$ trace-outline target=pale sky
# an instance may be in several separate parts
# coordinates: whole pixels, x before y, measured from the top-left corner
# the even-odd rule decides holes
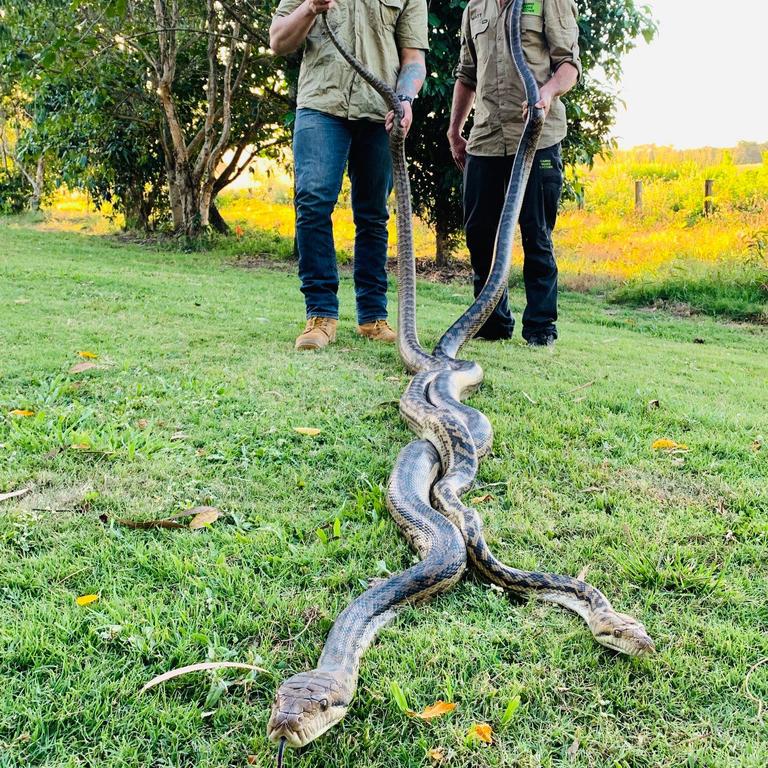
[[[673,145],[680,149],[707,146],[734,146],[739,140],[768,141],[768,0],[640,0],[639,4],[649,5],[659,25],[658,35],[649,46],[643,41],[626,57],[620,94],[627,108],[619,107],[614,134],[623,149],[642,144]]]

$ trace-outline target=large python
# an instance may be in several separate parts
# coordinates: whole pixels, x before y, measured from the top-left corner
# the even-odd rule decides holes
[[[343,719],[356,688],[361,657],[381,628],[391,620],[401,606],[423,602],[452,587],[470,564],[483,578],[516,595],[554,602],[582,616],[599,644],[635,657],[653,652],[653,644],[640,621],[614,610],[601,591],[582,581],[561,575],[517,570],[498,561],[489,550],[478,513],[462,504],[460,496],[473,485],[480,458],[491,450],[493,430],[485,415],[460,402],[483,382],[483,370],[474,362],[457,360],[458,353],[491,314],[508,282],[514,233],[544,118],[543,111],[535,106],[539,100],[538,86],[523,57],[520,27],[523,0],[513,0],[506,18],[509,48],[526,91],[528,117],[516,156],[497,235],[494,260],[486,286],[471,306],[442,337],[431,355],[419,343],[416,325],[415,266],[412,237],[410,189],[401,126],[402,108],[393,89],[370,73],[344,48],[323,15],[323,29],[344,58],[384,99],[396,117],[390,138],[397,209],[398,253],[398,351],[406,367],[414,376],[400,402],[401,416],[419,437],[400,452],[390,479],[386,503],[396,523],[421,558],[418,564],[365,591],[340,614],[331,630],[316,669],[290,677],[278,688],[268,726],[268,738],[279,742],[278,765],[285,746],[302,747]]]

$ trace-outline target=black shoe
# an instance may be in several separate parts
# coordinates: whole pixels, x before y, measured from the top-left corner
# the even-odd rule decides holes
[[[508,340],[513,337],[514,325],[508,329],[502,329],[490,327],[486,324],[479,329],[475,334],[474,338],[489,341]]]
[[[551,332],[544,332],[546,333],[531,334],[527,340],[528,346],[533,347],[554,347],[557,336]]]
[[[481,340],[490,341],[508,340],[512,338],[512,333],[504,334],[498,334],[487,332],[478,331],[473,338]]]

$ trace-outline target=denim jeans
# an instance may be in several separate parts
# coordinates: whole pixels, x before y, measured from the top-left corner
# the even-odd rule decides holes
[[[388,138],[383,124],[364,120],[348,120],[303,107],[297,111],[293,143],[295,171],[296,244],[298,249],[301,290],[305,298],[307,316],[338,318],[338,290],[339,280],[331,217],[341,189],[345,167],[351,180],[351,200],[355,227],[354,278],[358,324],[387,318],[387,281],[386,268],[388,239],[387,224],[389,216],[387,202],[392,186],[392,172]]]
[[[558,272],[552,240],[563,183],[563,168],[560,144],[536,152],[519,219],[524,256],[523,271],[527,302],[523,317],[523,339],[546,332],[556,336]],[[474,290],[477,297],[487,280],[493,256],[497,229],[515,156],[495,157],[468,155],[465,167],[464,186],[464,207],[466,238],[474,273]],[[486,338],[497,339],[511,337],[515,323],[508,306],[508,294],[506,290],[496,309],[477,334]]]

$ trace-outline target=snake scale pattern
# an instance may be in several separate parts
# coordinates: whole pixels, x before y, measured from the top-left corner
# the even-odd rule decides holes
[[[404,365],[414,375],[400,402],[400,414],[418,438],[401,450],[388,483],[387,502],[388,510],[421,560],[416,565],[366,590],[339,615],[328,636],[316,669],[289,677],[277,690],[268,727],[268,738],[279,743],[278,764],[285,746],[303,747],[344,718],[356,689],[361,658],[379,630],[393,619],[400,607],[424,602],[454,586],[469,567],[484,579],[515,595],[556,603],[582,616],[598,643],[621,653],[638,656],[653,652],[654,646],[642,624],[630,616],[616,612],[601,591],[582,581],[562,575],[522,571],[503,564],[493,556],[483,536],[482,522],[477,511],[462,504],[461,497],[474,483],[479,460],[490,451],[494,433],[485,415],[461,402],[482,384],[483,372],[477,363],[456,359],[459,352],[490,315],[508,283],[514,234],[545,114],[538,108],[539,88],[523,57],[520,26],[523,0],[512,0],[506,19],[509,49],[525,88],[529,114],[516,156],[496,239],[495,257],[487,283],[478,298],[442,337],[431,355],[419,343],[416,324],[416,277],[412,235],[410,187],[400,120],[403,110],[393,89],[375,77],[343,47],[323,14],[323,28],[348,64],[382,96],[396,117],[390,138],[397,209],[398,253],[398,350]]]

